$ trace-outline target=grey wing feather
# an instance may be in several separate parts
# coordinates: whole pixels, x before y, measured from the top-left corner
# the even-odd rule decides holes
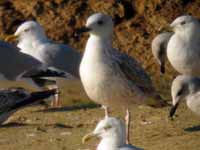
[[[54,44],[48,43],[50,44],[46,44],[42,49],[43,55],[43,59],[44,63],[48,66],[54,67],[58,69],[66,72],[71,74],[72,75],[76,77],[79,77],[79,67],[81,60],[81,56],[77,51],[70,47],[66,45],[60,44]]]
[[[32,57],[28,55],[21,53],[19,49],[16,47],[8,43],[1,41],[0,42],[0,49],[1,53],[0,58],[0,73],[4,75],[8,80],[14,80],[21,74],[22,74],[28,70],[32,69],[33,68],[41,65],[41,63],[39,61]]]
[[[154,89],[152,85],[152,82],[150,78],[143,68],[141,66],[137,61],[126,54],[120,52],[115,49],[113,49],[114,53],[113,54],[114,58],[118,64],[119,68],[120,66],[121,71],[127,79],[137,86],[138,87],[143,91],[152,91],[152,87]]]
[[[5,112],[6,111],[7,111],[13,106],[18,103],[22,102],[24,99],[25,98],[29,97],[30,95],[25,89],[19,88],[17,89],[1,89],[0,92],[0,114]]]

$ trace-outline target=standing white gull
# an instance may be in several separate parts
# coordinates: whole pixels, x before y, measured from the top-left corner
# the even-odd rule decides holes
[[[120,120],[112,117],[106,117],[98,123],[95,129],[92,133],[90,133],[83,137],[83,143],[84,143],[93,137],[98,137],[102,139],[98,145],[97,150],[143,150],[130,144],[126,144],[126,138],[125,133],[126,135],[125,127],[124,123]]]
[[[74,49],[67,45],[61,44],[57,44],[51,41],[46,37],[45,32],[41,25],[38,23],[34,21],[26,21],[18,27],[17,31],[15,32],[14,36],[12,36],[8,39],[17,38],[19,41],[17,45],[21,50],[22,53],[25,53],[37,59],[47,66],[55,68],[65,72],[68,73],[74,77],[79,78],[79,73],[78,73],[80,61],[81,61],[81,55]],[[58,97],[58,95],[56,95],[55,100],[53,104],[53,106],[57,106],[55,107],[61,106],[61,103]],[[35,81],[38,85],[43,86],[44,86],[36,81]],[[52,85],[57,87],[56,82]]]
[[[165,62],[167,55],[166,57],[167,46],[170,39],[173,34],[174,33],[168,32],[164,32],[159,34],[153,39],[151,46],[152,50],[152,53],[157,62],[159,63],[160,67],[160,72],[164,74],[165,72]]]
[[[186,100],[186,103],[189,109],[190,109],[195,113],[198,115],[200,115],[200,78],[198,77],[191,76],[187,75],[178,75],[174,80],[172,84],[171,91],[172,99],[172,103],[173,105],[170,112],[170,117],[173,117],[178,106],[181,101]]]
[[[129,108],[135,104],[146,104],[158,107],[162,106],[166,104],[156,92],[153,86],[150,78],[139,64],[132,58],[128,56],[128,55],[117,50],[112,47],[113,23],[112,18],[108,16],[101,13],[96,13],[88,18],[86,26],[82,31],[89,32],[90,36],[87,42],[85,50],[80,66],[80,76],[85,90],[88,96],[94,101],[104,106],[105,110],[105,114],[107,117],[108,113],[107,107],[108,107],[126,110],[127,113],[125,119],[126,119],[127,131],[129,134],[129,121],[130,119]],[[128,133],[127,135],[127,144],[129,139]]]
[[[185,74],[199,76],[200,74],[200,68],[199,70],[200,62],[200,24],[199,20],[189,15],[185,15],[187,16],[181,16],[175,19],[170,25],[170,26],[175,33],[173,35],[170,39],[168,43],[167,50],[167,56],[171,64],[174,68],[177,71],[182,74]]]
[[[8,89],[0,89],[0,124],[2,124],[14,113],[18,110],[27,106],[32,105],[36,103],[38,103],[44,99],[56,94],[57,90],[55,89],[43,91],[37,92],[33,92],[31,93],[27,91],[24,89],[19,88],[17,89],[12,88]]]

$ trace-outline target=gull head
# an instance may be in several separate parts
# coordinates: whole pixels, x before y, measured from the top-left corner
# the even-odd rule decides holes
[[[101,139],[108,138],[115,140],[119,145],[121,145],[125,143],[125,127],[124,123],[120,120],[112,117],[106,117],[106,118],[100,121],[97,125],[95,129],[92,133],[90,133],[83,137],[83,143],[84,143],[93,137],[100,137]]]
[[[94,14],[88,18],[83,32],[89,32],[90,34],[102,37],[107,37],[112,35],[113,31],[113,27],[114,25],[111,17],[102,13],[98,13]]]
[[[34,21],[27,21],[23,23],[19,26],[14,34],[14,36],[18,38],[19,41],[24,39],[28,39],[33,40],[37,38],[45,38],[46,36],[45,37],[45,32],[41,25],[38,23]]]
[[[170,113],[170,117],[172,117],[174,115],[177,108],[181,100],[186,99],[187,99],[187,97],[196,92],[200,87],[200,78],[187,75],[179,75],[173,80],[171,89],[172,101],[172,107]]]
[[[170,25],[170,26],[175,33],[182,33],[186,32],[187,34],[187,31],[191,31],[193,29],[199,28],[200,25],[199,20],[192,16],[188,15],[183,15],[185,16],[181,16],[175,19]]]

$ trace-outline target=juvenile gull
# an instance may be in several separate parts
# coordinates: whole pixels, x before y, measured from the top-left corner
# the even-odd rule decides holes
[[[97,150],[143,150],[130,144],[126,144],[126,140],[125,133],[126,135],[125,127],[124,123],[120,120],[112,117],[106,117],[98,123],[95,129],[92,133],[87,134],[83,139],[83,143],[84,143],[93,137],[98,137],[102,139],[98,145]]]
[[[170,26],[173,30],[175,32],[170,39],[167,48],[167,56],[171,64],[174,68],[177,71],[182,74],[186,74],[190,75],[199,76],[200,74],[200,68],[199,70],[200,62],[200,21],[195,18],[191,16],[187,15],[185,16],[181,16],[175,19],[170,25]]]
[[[129,106],[130,106],[136,103],[139,104],[147,104],[159,107],[165,105],[165,102],[157,94],[153,86],[150,78],[139,64],[132,58],[128,56],[128,55],[117,50],[112,47],[113,22],[111,17],[100,13],[96,13],[88,18],[86,25],[87,26],[81,30],[84,31],[88,31],[90,34],[80,66],[80,76],[85,90],[88,96],[94,101],[104,106],[105,110],[105,114],[107,117],[108,113],[107,107],[109,107],[126,110],[127,113],[125,118],[126,120],[127,130],[129,130]],[[127,137],[127,144],[128,142],[128,135]]]
[[[174,33],[168,32],[164,32],[159,34],[153,39],[151,46],[152,50],[152,53],[156,60],[160,66],[160,72],[164,74],[165,72],[165,62],[167,55],[166,57],[167,46],[170,39],[173,34]]]
[[[14,113],[18,110],[25,107],[33,104],[38,103],[42,100],[49,97],[53,95],[57,92],[56,89],[49,90],[37,92],[33,92],[31,93],[25,90],[26,89],[19,88],[17,89],[12,88],[8,89],[0,89],[0,124],[2,124]]]
[[[45,32],[42,26],[38,23],[34,21],[27,21],[25,22],[19,26],[14,35],[9,37],[8,40],[13,38],[17,38],[19,41],[17,45],[21,50],[21,52],[32,56],[40,61],[47,66],[53,67],[60,70],[65,72],[68,73],[74,77],[79,78],[79,72],[78,72],[81,59],[81,55],[76,50],[71,47],[67,45],[61,44],[57,44],[51,41],[46,37]],[[58,97],[58,95],[55,96],[55,101],[53,102],[53,106],[61,106],[61,103]],[[35,81],[38,85],[43,87],[44,85],[40,83],[42,82]],[[56,82],[51,82],[53,83],[52,87],[57,87]]]
[[[185,99],[186,101],[186,103],[189,109],[193,111],[195,113],[199,115],[200,115],[200,79],[199,77],[195,77],[187,75],[178,75],[174,80],[172,84],[171,91],[172,97],[172,101],[173,105],[170,112],[170,117],[173,117],[178,106],[181,101]]]

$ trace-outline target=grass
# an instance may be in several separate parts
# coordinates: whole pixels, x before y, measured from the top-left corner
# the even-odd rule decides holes
[[[99,140],[93,140],[85,144],[81,144],[81,138],[87,133],[92,131],[99,120],[104,116],[104,112],[95,104],[90,101],[84,93],[83,89],[80,87],[80,83],[76,82],[67,83],[61,84],[62,92],[62,99],[64,107],[59,109],[52,109],[44,110],[43,106],[32,107],[21,110],[14,114],[12,118],[9,119],[9,124],[5,125],[0,128],[0,148],[6,150],[36,150],[78,150],[94,150]],[[149,107],[143,106],[134,107],[131,109],[133,113],[132,118],[133,120],[131,126],[131,143],[147,150],[170,150],[168,149],[177,150],[199,149],[200,145],[198,138],[200,134],[199,118],[196,116],[182,104],[177,112],[178,116],[172,121],[168,117],[169,108],[155,109]],[[123,117],[124,113],[116,110],[112,112],[112,116]],[[11,83],[2,83],[1,86],[11,86]]]

